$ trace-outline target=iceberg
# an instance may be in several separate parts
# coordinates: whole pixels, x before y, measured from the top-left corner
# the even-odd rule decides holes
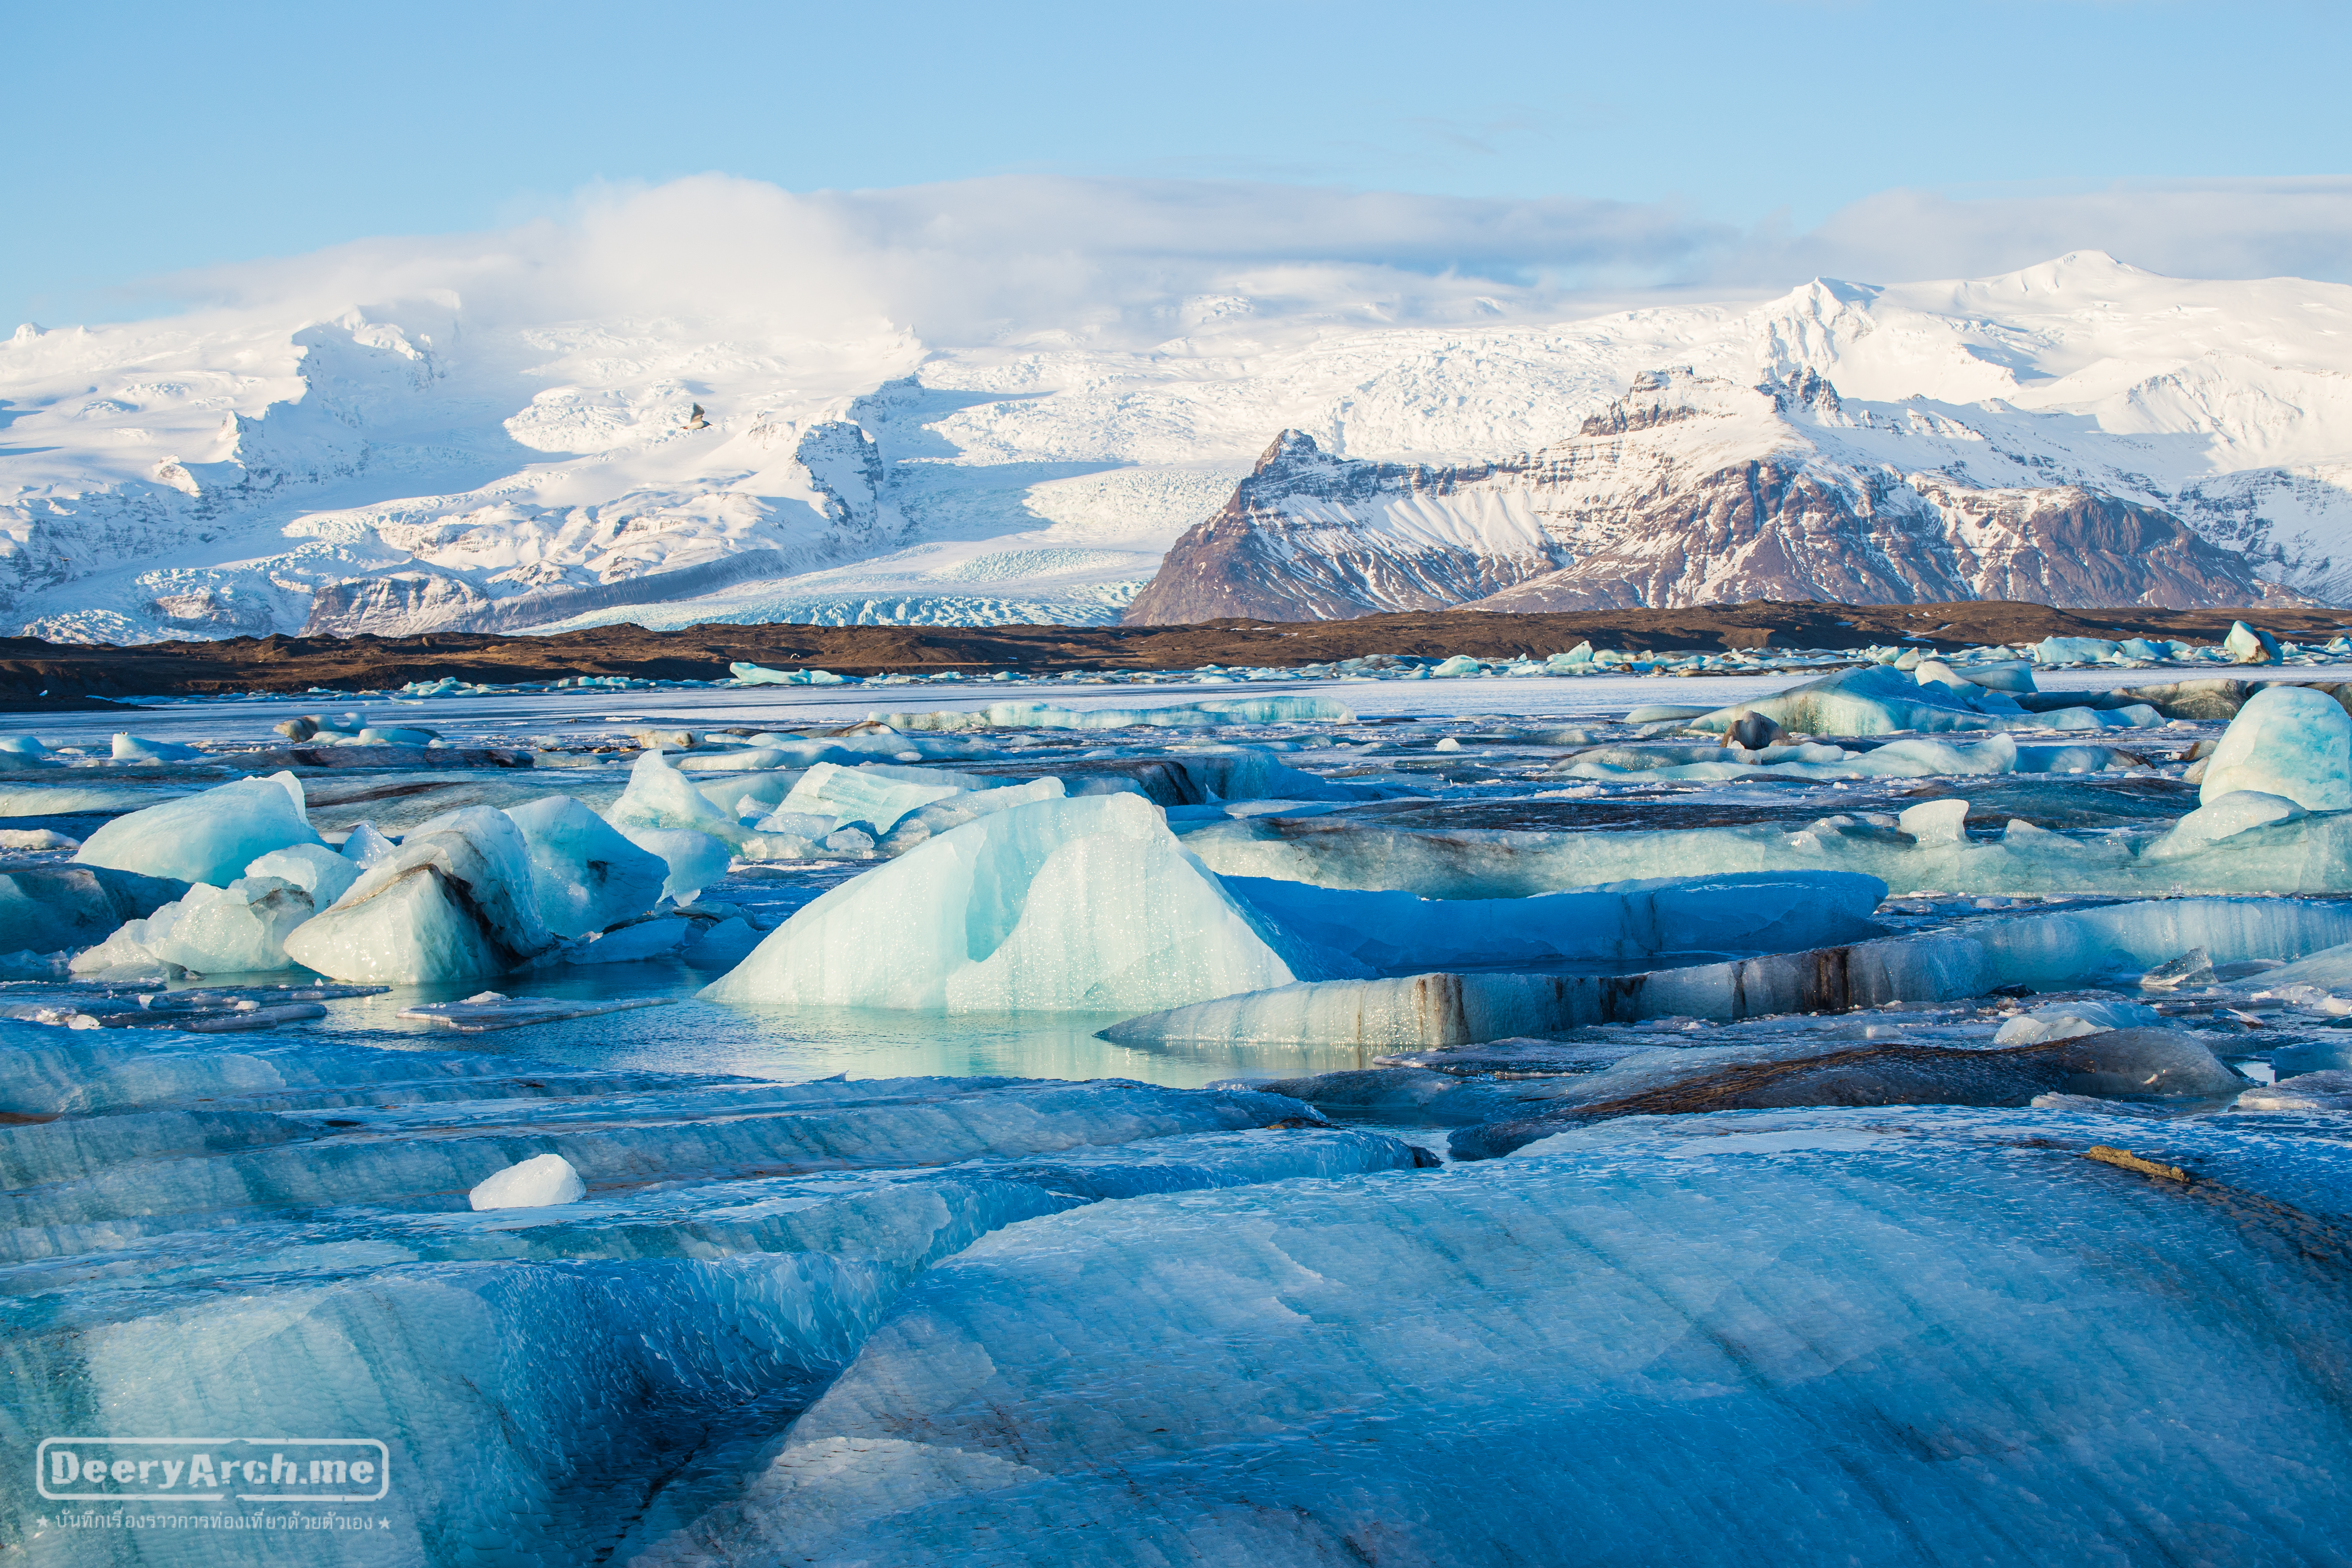
[[[2232,720],[2206,764],[2200,799],[2210,805],[2224,795],[2243,791],[2281,796],[2311,812],[2352,810],[2352,717],[2331,697],[2307,688],[2273,685],[2253,693]]]
[[[1223,725],[1314,722],[1353,723],[1356,713],[1328,697],[1280,696],[1213,700],[1150,708],[1107,708],[1080,710],[1040,703],[995,703],[977,710],[869,715],[872,721],[899,731],[1014,728],[1105,730],[1141,726],[1186,728]]]
[[[124,732],[117,732],[111,737],[110,760],[117,762],[150,762],[211,761],[210,754],[192,746],[142,738]]]
[[[294,929],[284,943],[291,959],[337,981],[427,983],[502,973],[551,946],[554,940],[538,910],[528,845],[515,821],[496,809],[475,805],[434,819],[404,837],[395,854],[366,868],[337,902]]]
[[[685,831],[707,835],[730,848],[740,847],[753,836],[728,811],[711,800],[695,783],[674,768],[658,749],[645,752],[632,766],[626,789],[604,816],[611,824],[627,835],[634,829]]]
[[[733,858],[728,845],[707,833],[697,830],[630,826],[622,830],[623,837],[638,850],[662,862],[667,871],[658,888],[658,896],[680,905],[693,902],[703,889],[725,876]],[[766,847],[757,839],[747,835],[745,847],[755,854]]]
[[[1896,894],[1923,889],[1986,894],[2336,893],[2352,885],[2352,813],[2324,813],[2240,830],[2219,841],[2180,839],[2143,830],[2074,837],[2013,818],[1997,837],[1918,836],[1910,827],[1840,814],[1801,826],[1770,824],[1689,829],[1586,833],[1482,829],[1426,830],[1329,818],[1229,820],[1192,827],[1185,847],[1221,876],[1272,878],[1330,887],[1408,890],[1438,899],[1494,899],[1547,893],[1640,878],[1785,870],[1837,870],[1878,877]]]
[[[2231,662],[2241,664],[2278,663],[2283,656],[2279,643],[2273,637],[2242,621],[2234,621],[2221,647]]]
[[[2243,1563],[2323,1561],[2340,1485],[2328,1456],[2352,1438],[2332,1366],[2302,1353],[2248,1354],[2249,1345],[2330,1345],[2343,1313],[2335,1282],[2296,1253],[2296,1226],[2340,1226],[2352,1156],[2336,1144],[2032,1110],[1755,1111],[1570,1132],[1503,1161],[1418,1176],[1361,1176],[1133,1200],[1040,1217],[982,1240],[911,1284],[744,1491],[664,1540],[656,1560],[685,1566],[731,1563],[1916,1563],[1955,1554],[1997,1568],[2102,1557]],[[2091,1155],[2113,1142],[2155,1153],[2147,1167],[2222,1172],[2221,1197]]]
[[[998,781],[982,776],[936,770],[868,763],[851,768],[821,763],[810,767],[784,797],[778,810],[832,818],[836,825],[863,821],[884,834],[909,812],[959,793],[988,789]]]
[[[2043,666],[2097,663],[2120,657],[2119,644],[2110,640],[2083,637],[2064,637],[2053,636],[2045,637],[2033,650],[2034,663]]]
[[[284,946],[289,935],[314,915],[313,900],[301,885],[276,876],[262,875],[238,879],[223,889],[197,883],[181,900],[160,909],[147,920],[137,940],[156,960],[200,974],[270,971],[287,967],[290,962]]]
[[[730,662],[730,672],[734,683],[740,685],[836,685],[845,683],[845,678],[822,669],[811,668],[785,671],[742,661]]]
[[[189,884],[96,866],[57,865],[16,868],[0,875],[0,952],[61,951],[101,942],[130,921],[146,917],[188,893]]]
[[[1733,706],[1689,721],[1689,728],[1721,732],[1749,714],[1764,716],[1793,734],[1866,736],[1900,731],[1996,731],[2153,727],[2164,721],[2154,709],[2140,703],[2110,710],[2082,706],[2028,712],[2011,694],[1973,685],[1952,687],[1932,680],[1926,684],[1892,667],[1871,665],[1833,674],[1759,700]]]
[[[1226,888],[1290,937],[1334,954],[1324,967],[1338,974],[1355,965],[1378,975],[1474,968],[1532,970],[1569,964],[1645,965],[1663,954],[1742,954],[1818,947],[1885,934],[1869,918],[1886,892],[1876,878],[1833,872],[1791,872],[1644,880],[1519,899],[1432,900],[1407,892],[1341,890],[1265,879],[1227,878]]]
[[[475,1185],[468,1194],[469,1207],[476,1211],[544,1207],[578,1202],[586,1195],[586,1188],[577,1170],[560,1154],[547,1153],[530,1157],[499,1172]]]
[[[1974,997],[2011,984],[2049,992],[2125,971],[2145,972],[2193,947],[2205,948],[2216,963],[2301,957],[2352,940],[2352,909],[2269,900],[2171,899],[2011,919],[1984,918],[1945,931],[1624,976],[1456,973],[1295,984],[1183,1005],[1127,1020],[1100,1032],[1117,1044],[1143,1047],[1172,1043],[1368,1047],[1394,1051],[1548,1035],[1596,1025],[1674,1016],[1725,1020]]]
[[[225,887],[261,855],[299,845],[324,844],[308,822],[301,783],[289,771],[262,779],[246,779],[137,810],[106,823],[91,833],[73,857],[77,862],[182,881]]]
[[[662,895],[672,868],[661,857],[639,847],[579,801],[567,796],[551,796],[506,810],[522,837],[530,866],[532,896],[546,930],[559,937],[580,938],[650,910]]]
[[[1283,940],[1181,848],[1153,806],[1129,795],[1044,801],[986,816],[933,838],[897,859],[822,895],[770,934],[741,965],[701,994],[711,1000],[972,1012],[1105,1011],[1161,1007],[1290,983],[1299,975],[1279,947]]]

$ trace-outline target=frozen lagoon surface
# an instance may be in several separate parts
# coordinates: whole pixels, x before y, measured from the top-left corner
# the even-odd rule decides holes
[[[534,767],[292,767],[331,845],[364,819],[397,839],[453,811],[568,795],[612,815],[648,735],[706,797],[749,796],[729,868],[697,900],[515,968],[354,994],[313,974],[23,976],[0,987],[0,1204],[13,1476],[0,1536],[47,1563],[1659,1563],[2348,1562],[2352,1146],[2352,855],[2335,813],[2252,791],[2183,832],[2224,719],[2013,731],[1962,774],[1844,767],[1898,736],[1780,738],[1750,752],[1627,710],[1750,704],[1813,674],[1725,679],[801,688],[174,702],[131,715],[8,715],[0,731],[106,757],[117,729],[166,743],[286,748],[272,724],[365,706],[367,724],[431,728],[447,746],[547,752]],[[988,789],[1039,778],[1144,795],[1195,864],[1179,914],[1231,881],[1226,942],[1256,934],[1293,978],[1240,996],[1084,1012],[953,1013],[701,996],[732,964],[693,947],[732,919],[775,944],[794,912],[887,869],[910,900],[950,899],[975,960],[1022,936],[1021,889],[1055,887],[1056,921],[1111,928],[1148,895],[973,849]],[[913,731],[869,763],[941,773],[923,837],[830,854],[798,819],[764,831],[810,753],[737,773],[709,763],[888,714],[1044,701],[1081,710],[1285,694],[1334,699],[1356,719],[1192,730]],[[363,1437],[387,1446],[383,1495],[362,1505],[135,1485],[34,1482],[45,1437]],[[0,828],[68,836],[289,760],[221,769],[178,761],[0,773]],[[68,850],[10,850],[11,932],[131,915],[138,889],[70,886]],[[1386,942],[1334,938],[1390,905],[1264,890],[1264,878],[1420,900]],[[2036,671],[2044,693],[2212,678],[2200,669]],[[499,1028],[499,1003],[429,1011],[491,994],[629,1008]],[[2272,783],[2338,765],[2300,739],[2255,759]]]

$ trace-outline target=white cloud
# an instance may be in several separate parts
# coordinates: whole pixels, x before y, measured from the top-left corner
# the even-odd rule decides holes
[[[1673,206],[1566,199],[1462,198],[1244,183],[1013,176],[881,191],[796,193],[758,182],[708,174],[650,188],[602,188],[582,195],[569,216],[483,235],[366,240],[301,257],[216,268],[168,280],[191,305],[256,306],[313,316],[454,291],[474,319],[500,324],[659,315],[813,340],[908,329],[935,344],[971,344],[1064,331],[1097,343],[1150,343],[1183,329],[1190,300],[1240,294],[1283,314],[1399,321],[1563,315],[1659,291],[1748,294],[1788,287],[1820,274],[1882,283],[2000,273],[2085,247],[2176,276],[2347,278],[2352,268],[2352,180],[2242,181],[1966,199],[1927,191],[1890,190],[1847,207],[1805,235],[1708,222]]]

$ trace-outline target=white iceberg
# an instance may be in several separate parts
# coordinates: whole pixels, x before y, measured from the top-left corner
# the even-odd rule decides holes
[[[2310,811],[2352,810],[2352,717],[2331,697],[2307,688],[2272,685],[2252,694],[2231,721],[2206,764],[2200,799],[2209,805],[2231,793],[2248,791],[2282,796]]]
[[[287,939],[286,951],[294,960],[334,979],[385,983],[426,983],[501,973],[550,947],[553,940],[537,909],[528,846],[516,824],[499,810],[475,805],[433,819],[406,836],[394,855],[368,868],[336,903],[297,928]]]
[[[506,813],[521,833],[530,863],[533,897],[548,931],[560,937],[583,937],[651,909],[660,897],[672,868],[659,856],[635,844],[575,798],[552,796],[509,809]]]
[[[111,761],[120,762],[211,761],[208,754],[193,746],[137,737],[127,732],[117,732],[112,736],[110,751]]]
[[[623,829],[623,835],[633,846],[661,861],[667,869],[657,893],[676,904],[692,903],[702,890],[725,875],[734,857],[728,845],[704,832],[688,829],[630,826]],[[763,854],[766,847],[759,838],[747,836],[746,848],[756,856]]]
[[[324,843],[307,820],[301,783],[291,773],[281,772],[264,779],[247,779],[134,811],[106,823],[90,834],[74,858],[79,862],[221,887],[240,877],[250,863],[264,854],[298,845]]]
[[[1105,795],[1042,802],[988,816],[942,835],[900,858],[823,895],[770,934],[740,967],[702,993],[712,1000],[975,1012],[1150,1009],[1287,984],[1300,976],[1277,946],[1281,940],[1180,847],[1154,807],[1134,795]]]
[[[560,1154],[543,1153],[513,1164],[478,1184],[468,1192],[469,1206],[477,1211],[552,1206],[577,1202],[585,1197],[585,1184],[576,1169]]]
[[[183,900],[163,908],[147,919],[142,942],[156,959],[202,975],[288,968],[287,937],[315,914],[312,898],[300,885],[278,877],[264,875],[236,879],[225,889],[195,884]]]
[[[691,780],[671,766],[659,750],[646,751],[632,766],[628,784],[620,797],[604,814],[609,822],[636,841],[633,830],[688,831],[708,835],[731,848],[740,847],[752,836],[730,811],[717,804]]]
[[[781,802],[779,811],[830,817],[837,824],[863,822],[886,834],[903,815],[960,792],[987,789],[997,781],[982,776],[884,764],[862,764],[853,768],[821,763],[809,768]]]

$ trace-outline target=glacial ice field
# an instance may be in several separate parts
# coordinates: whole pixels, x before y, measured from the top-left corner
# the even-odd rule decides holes
[[[4,1550],[39,1565],[1032,1563],[2352,1563],[2352,664],[2053,668],[1888,653],[1885,659],[1732,677],[809,685],[229,698],[0,719],[0,1331]]]

